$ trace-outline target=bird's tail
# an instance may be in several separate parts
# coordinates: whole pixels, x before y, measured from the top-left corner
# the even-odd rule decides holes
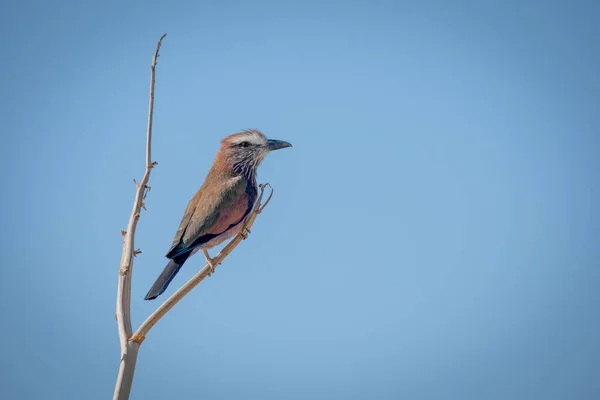
[[[152,300],[158,297],[166,290],[168,286],[180,269],[190,255],[191,253],[189,252],[171,259],[155,282],[145,297],[145,300]]]

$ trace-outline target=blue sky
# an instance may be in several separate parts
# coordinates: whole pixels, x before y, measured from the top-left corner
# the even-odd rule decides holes
[[[133,179],[143,174],[149,65],[158,37],[167,31],[157,71],[153,158],[160,163],[151,176],[152,190],[138,228],[132,306],[136,326],[158,305],[142,299],[160,271],[187,202],[202,183],[222,137],[245,128],[259,128],[269,137],[293,142],[294,148],[270,154],[259,170],[259,180],[274,185],[275,197],[246,240],[213,276],[201,284],[152,330],[141,348],[131,399],[600,399],[599,196],[600,6],[595,2],[481,1],[445,2],[176,2],[3,2],[0,17],[1,168],[0,293],[3,397],[9,399],[105,399],[111,397],[118,367],[119,347],[114,311],[121,243],[134,195]],[[168,294],[204,265],[197,256],[185,265]]]

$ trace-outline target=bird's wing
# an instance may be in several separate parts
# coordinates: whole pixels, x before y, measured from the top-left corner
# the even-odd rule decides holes
[[[166,256],[171,258],[190,250],[217,236],[227,230],[231,224],[235,224],[241,220],[253,204],[247,191],[247,180],[241,177],[235,177],[228,180],[225,186],[211,185],[205,185],[197,192],[188,205],[176,234],[171,248]],[[221,190],[209,190],[214,187]]]

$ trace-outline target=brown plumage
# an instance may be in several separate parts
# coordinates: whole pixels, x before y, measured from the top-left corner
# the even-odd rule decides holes
[[[145,297],[146,300],[152,300],[162,294],[187,259],[199,250],[204,250],[208,264],[213,268],[212,261],[206,251],[239,233],[245,219],[254,205],[257,193],[256,170],[268,152],[291,146],[288,142],[267,139],[262,133],[256,130],[248,130],[229,136],[224,139],[204,183],[188,204],[171,246],[166,256],[170,261]]]

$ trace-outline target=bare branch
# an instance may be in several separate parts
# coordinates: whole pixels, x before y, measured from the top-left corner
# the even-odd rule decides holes
[[[264,188],[268,186],[271,190],[269,196],[263,206],[257,209],[257,214],[260,214],[264,210],[271,200],[272,196],[273,196],[274,190],[270,184],[269,183],[265,184],[262,184],[260,189],[264,191]]]
[[[139,343],[130,344],[129,339],[132,334],[132,330],[130,313],[131,281],[134,252],[134,236],[141,209],[146,192],[146,187],[149,180],[151,170],[155,164],[151,160],[152,119],[153,115],[155,76],[155,69],[162,41],[167,34],[163,34],[159,40],[151,63],[150,94],[147,131],[145,173],[139,185],[134,179],[137,188],[133,207],[126,232],[124,234],[124,242],[121,261],[119,270],[116,312],[121,350],[121,363],[114,395],[114,399],[124,400],[129,398]]]

